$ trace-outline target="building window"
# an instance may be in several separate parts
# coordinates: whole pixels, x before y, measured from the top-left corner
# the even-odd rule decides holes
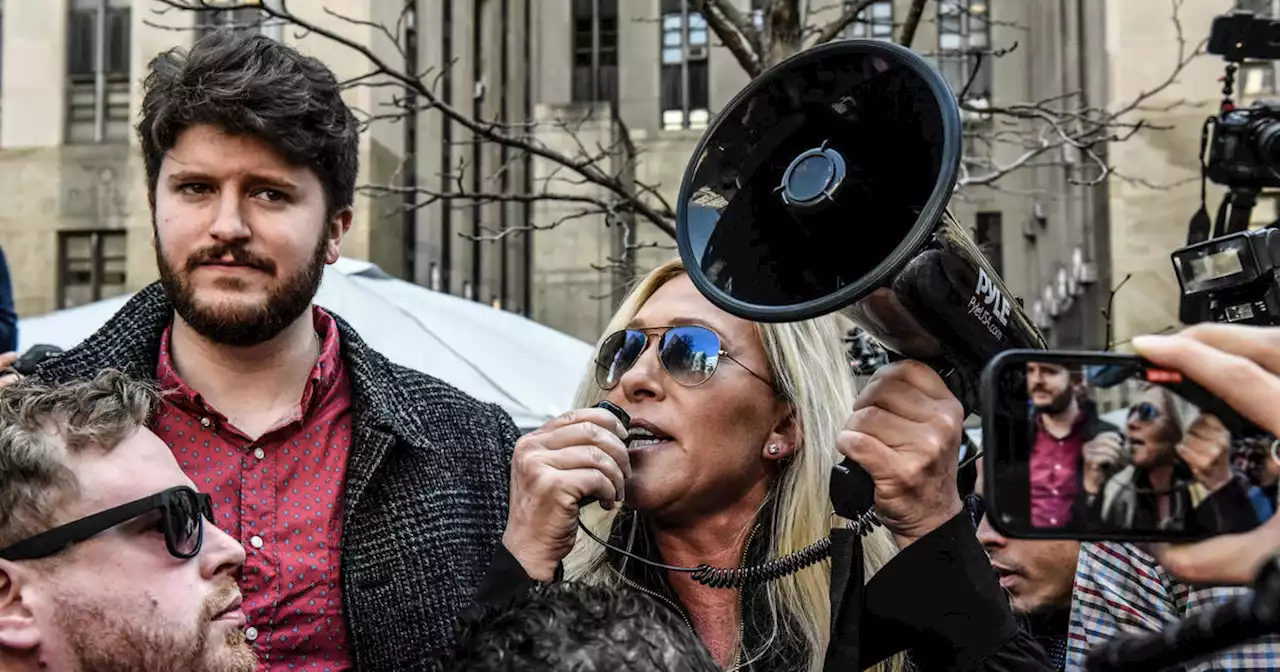
[[[252,7],[238,7],[229,9],[220,9],[209,11],[199,11],[196,16],[196,32],[197,40],[219,29],[246,29],[256,31],[261,31],[265,17],[259,9]]]
[[[661,63],[661,92],[662,128],[666,130],[705,128],[709,121],[708,28],[705,20],[699,13],[690,11],[685,0],[662,0]]]
[[[129,99],[130,8],[128,0],[72,0],[68,25],[68,109],[67,143],[127,142],[130,132]]]
[[[120,295],[126,293],[127,235],[126,231],[69,231],[59,233],[58,248],[58,273],[57,300],[59,309],[65,309]]]
[[[852,23],[845,29],[845,38],[868,38],[892,40],[893,36],[893,0],[880,0],[865,8],[859,12]],[[846,0],[845,5],[846,9],[854,4],[854,0]]]
[[[574,102],[608,101],[617,104],[618,42],[618,0],[574,0],[572,98]]]
[[[989,19],[990,3],[986,0],[938,0],[938,62],[939,68],[957,96],[968,87],[965,97],[967,101],[990,101],[992,88],[992,58],[990,54],[990,32]]]
[[[995,271],[997,275],[1003,275],[1002,236],[1002,212],[979,212],[976,219],[976,243]]]

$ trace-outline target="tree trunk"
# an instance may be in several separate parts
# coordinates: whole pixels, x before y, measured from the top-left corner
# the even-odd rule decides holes
[[[765,56],[765,69],[769,68],[799,52],[803,48],[802,35],[803,18],[801,15],[800,0],[772,0],[771,11],[766,13],[765,40],[767,52]]]

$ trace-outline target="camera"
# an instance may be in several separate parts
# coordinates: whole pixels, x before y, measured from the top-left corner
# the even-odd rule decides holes
[[[1247,108],[1224,110],[1214,121],[1213,139],[1207,168],[1209,179],[1216,183],[1234,187],[1255,188],[1280,187],[1280,101],[1261,101]]]
[[[1201,176],[1230,189],[1211,231],[1207,212],[1202,209],[1192,220],[1186,246],[1171,253],[1171,260],[1181,288],[1180,319],[1185,325],[1208,321],[1261,325],[1280,325],[1280,241],[1275,224],[1260,230],[1248,231],[1251,212],[1261,189],[1280,187],[1280,101],[1262,101],[1241,109],[1231,98],[1237,69],[1244,59],[1280,60],[1280,21],[1255,17],[1252,12],[1237,11],[1214,18],[1207,50],[1227,61],[1222,101],[1218,114],[1206,120],[1202,149],[1208,143],[1209,155]]]

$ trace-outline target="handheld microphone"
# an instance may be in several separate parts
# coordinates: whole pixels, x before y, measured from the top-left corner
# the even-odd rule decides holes
[[[611,412],[623,424],[624,428],[629,429],[631,420],[628,413],[615,404],[606,400],[596,404],[595,408],[602,408]],[[588,505],[597,501],[597,498],[588,496],[578,501],[578,505],[580,509]]]

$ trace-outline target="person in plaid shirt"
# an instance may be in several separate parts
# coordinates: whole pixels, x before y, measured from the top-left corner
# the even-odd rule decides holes
[[[1083,669],[1087,652],[1094,647],[1123,633],[1138,631],[1158,631],[1201,610],[1250,593],[1248,589],[1236,587],[1193,587],[1179,581],[1153,557],[1132,544],[1104,543],[1082,543],[1077,568],[1068,633],[1066,670]],[[1213,658],[1186,669],[1190,672],[1217,670],[1280,670],[1280,638],[1272,637],[1221,652]]]

